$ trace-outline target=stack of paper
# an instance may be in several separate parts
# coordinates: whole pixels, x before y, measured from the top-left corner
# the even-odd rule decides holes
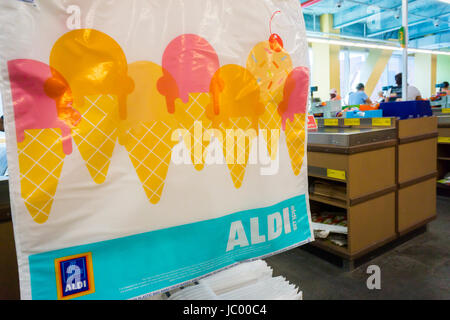
[[[240,264],[223,271],[214,274],[186,287],[179,288],[170,292],[161,295],[160,299],[177,300],[302,300],[302,293],[295,285],[291,284],[282,276],[273,277],[273,270],[262,260],[256,260],[256,261]],[[156,296],[151,299],[157,299]]]

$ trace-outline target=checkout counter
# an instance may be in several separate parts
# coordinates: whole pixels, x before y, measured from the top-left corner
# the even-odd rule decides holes
[[[308,131],[308,171],[310,187],[310,205],[313,218],[319,216],[319,222],[313,225],[313,229],[320,230],[327,228],[320,225],[320,217],[324,215],[344,216],[346,223],[346,229],[340,232],[341,242],[326,239],[317,238],[313,245],[340,257],[349,268],[353,268],[353,261],[380,246],[396,238],[395,224],[396,214],[396,168],[395,164],[397,137],[396,122],[394,118],[388,118],[384,126],[374,125],[373,120],[369,118],[362,119],[317,119],[318,129]]]
[[[437,172],[436,165],[437,143],[437,117],[428,116],[409,119],[400,117],[389,116],[381,118],[317,118],[318,128],[308,130],[308,170],[310,189],[310,205],[316,239],[313,245],[342,259],[345,268],[353,269],[355,261],[380,247],[424,226],[436,217],[436,182]],[[392,103],[385,105],[385,109],[389,114]]]
[[[338,112],[342,111],[342,104],[341,100],[338,100],[322,102],[320,98],[315,98],[313,93],[318,91],[318,87],[310,87],[310,104],[309,113],[316,117],[327,118],[335,117]]]

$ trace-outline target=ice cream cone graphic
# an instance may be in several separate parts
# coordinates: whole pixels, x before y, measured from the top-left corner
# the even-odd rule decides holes
[[[131,160],[149,201],[153,204],[157,204],[160,200],[162,195],[165,182],[171,159],[171,154],[173,146],[173,142],[171,139],[172,129],[165,121],[156,121],[152,122],[141,122],[138,127],[133,127],[126,133],[128,137],[125,146],[129,154]]]
[[[299,175],[303,162],[305,151],[305,137],[306,133],[305,128],[305,124],[306,114],[296,114],[293,122],[289,119],[286,120],[286,125],[285,129],[286,141],[291,162],[292,169],[295,175]]]
[[[269,41],[265,41],[257,44],[252,50],[247,61],[247,68],[255,77],[261,89],[261,98],[265,107],[265,111],[261,116],[259,122],[259,128],[264,130],[269,154],[272,159],[276,158],[276,148],[278,141],[272,141],[272,130],[281,130],[281,117],[278,112],[278,105],[281,101],[283,97],[283,91],[284,83],[289,73],[292,69],[292,62],[288,53],[283,49],[277,52],[271,49]],[[272,145],[275,149],[272,151]],[[275,137],[279,137],[278,133]]]
[[[13,100],[17,139],[21,194],[28,211],[35,222],[41,224],[46,222],[49,218],[63,166],[65,157],[72,153],[72,145],[71,132],[80,120],[80,114],[72,108],[72,93],[66,81],[57,71],[52,69],[47,65],[38,61],[22,59],[9,61],[8,66]]]
[[[20,175],[22,197],[28,210],[34,221],[41,224],[48,220],[64,162],[65,155],[62,148],[61,133],[59,129],[37,129],[35,130],[26,130],[24,142],[18,142],[18,151]]]
[[[120,121],[118,111],[118,103],[117,98],[111,95],[94,95],[90,96],[85,96],[85,104],[78,106],[82,119],[79,125],[74,131],[74,140],[92,178],[95,183],[100,184],[105,181],[109,167],[111,158],[115,147],[118,135],[118,129]]]
[[[115,147],[120,119],[124,120],[127,116],[126,100],[128,95],[133,91],[134,83],[128,75],[128,66],[124,52],[116,41],[104,33],[93,29],[78,29],[66,33],[55,42],[50,55],[50,65],[60,72],[67,80],[73,92],[75,108],[81,112],[82,120],[74,135],[74,140],[94,182],[100,184],[105,181],[109,167],[111,157]]]
[[[206,108],[210,101],[209,89],[212,77],[216,71],[220,66],[218,57],[213,47],[209,44],[207,40],[197,35],[191,34],[184,34],[177,37],[170,42],[164,52],[162,64],[164,76],[158,81],[158,89],[166,98],[168,112],[174,115],[180,129],[184,129],[189,132],[191,139],[187,146],[191,152],[191,160],[197,170],[202,170],[204,166],[204,153],[209,144],[209,141],[204,141],[202,137],[207,129],[211,128],[211,122],[206,116]]]
[[[211,85],[211,92],[212,100],[207,109],[207,115],[212,121],[213,127],[219,129],[223,138],[222,142],[225,158],[235,187],[240,188],[243,182],[251,148],[254,139],[257,135],[258,124],[259,118],[264,111],[264,106],[261,101],[260,96],[260,89],[253,75],[246,69],[240,66],[230,64],[222,67],[217,71],[212,80]]]
[[[272,130],[281,130],[281,117],[278,111],[278,105],[281,101],[283,97],[283,87],[288,75],[293,70],[292,61],[290,56],[283,47],[283,43],[280,36],[273,34],[270,29],[271,36],[269,40],[258,43],[251,51],[247,60],[247,68],[255,77],[261,89],[261,98],[266,110],[261,116],[259,122],[259,127],[262,131],[266,140],[269,156],[274,160],[277,156],[276,151],[279,140],[279,132],[273,136]],[[271,22],[274,15],[280,12],[276,12],[272,17]]]
[[[299,175],[302,167],[305,150],[306,133],[305,126],[307,103],[309,84],[309,69],[305,67],[296,67],[289,75],[285,83],[283,99],[279,106],[278,110],[282,118],[282,126],[285,131],[286,137],[286,141],[291,161],[292,168],[295,175]]]
[[[246,168],[248,163],[250,150],[254,139],[257,135],[254,126],[253,119],[249,117],[238,117],[236,118],[230,118],[228,124],[220,123],[219,130],[221,131],[223,139],[222,143],[224,156],[234,185],[237,189],[241,187],[245,176]],[[253,129],[253,131],[248,131],[249,129]]]
[[[187,130],[189,132],[190,140],[186,145],[190,149],[191,159],[195,169],[199,171],[203,169],[204,165],[204,153],[210,142],[203,139],[205,131],[211,128],[212,121],[206,116],[206,109],[210,101],[210,97],[209,93],[191,93],[189,96],[189,102],[183,103],[179,98],[175,104],[175,109],[174,116],[177,122],[179,128]],[[184,139],[185,143],[188,140]]]
[[[145,61],[140,61],[129,65],[129,74],[136,84],[135,90],[128,97],[128,117],[121,131],[119,140],[125,147],[127,151],[148,199],[150,203],[156,204],[160,201],[163,191],[168,170],[170,165],[172,149],[177,142],[172,140],[172,134],[176,127],[173,115],[168,113],[165,98],[157,91],[156,84],[158,80],[163,74],[161,66]]]

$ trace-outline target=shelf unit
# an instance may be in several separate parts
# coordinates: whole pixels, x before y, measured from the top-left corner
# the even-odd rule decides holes
[[[348,247],[340,247],[326,240],[316,240],[313,245],[342,258],[351,264],[355,260],[409,232],[425,225],[436,217],[436,179],[438,175],[436,160],[447,163],[450,156],[450,149],[438,150],[438,139],[437,116],[402,120],[396,119],[377,121],[377,128],[380,122],[391,121],[391,128],[395,132],[394,136],[382,134],[375,138],[368,139],[364,136],[347,139],[354,141],[355,145],[345,147],[337,145],[308,143],[308,167],[310,184],[314,183],[315,179],[327,180],[330,184],[338,182],[345,185],[346,199],[331,199],[322,195],[316,195],[312,186],[310,191],[311,211],[316,203],[334,207],[346,211],[348,228]],[[330,135],[343,133],[339,130],[365,128],[370,128],[370,119],[361,119],[361,126],[345,126],[344,119],[339,119],[337,127],[329,131]],[[450,137],[450,127],[438,130]],[[341,137],[335,136],[327,140],[334,142],[342,141]],[[341,179],[336,179],[336,172],[340,174]],[[450,143],[445,143],[444,147],[450,147]],[[322,128],[325,121],[319,121]],[[330,168],[333,174],[328,176]],[[310,140],[319,142],[318,138]]]
[[[395,164],[397,139],[396,120],[390,117],[390,125],[381,131],[376,130],[364,132],[353,140],[356,144],[344,146],[340,145],[314,143],[314,139],[309,139],[308,146],[308,173],[311,186],[317,180],[327,181],[331,184],[338,183],[345,186],[345,200],[332,198],[314,194],[313,187],[310,194],[311,210],[322,205],[327,207],[332,206],[346,213],[348,226],[347,247],[340,247],[327,240],[316,239],[313,245],[351,262],[384,244],[396,238],[395,224],[396,194],[396,168]],[[352,129],[371,128],[370,119],[361,119],[360,126],[346,126],[343,119],[339,119],[338,129]],[[318,119],[319,127],[325,128],[324,119]],[[367,135],[373,135],[373,138],[367,139]],[[337,128],[329,128],[330,133]],[[380,133],[386,137],[382,139]],[[348,137],[349,140],[356,137]]]
[[[438,173],[436,164],[437,152],[437,139],[438,135],[437,124],[437,116],[402,120],[397,120],[398,134],[397,157],[397,181],[398,187],[397,200],[396,231],[400,236],[426,224],[436,217],[436,186]]]

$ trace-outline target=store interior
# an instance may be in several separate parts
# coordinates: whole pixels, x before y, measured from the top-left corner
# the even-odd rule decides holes
[[[421,96],[416,99],[430,102],[432,113],[438,119],[432,123],[426,123],[426,117],[397,121],[397,145],[392,146],[391,155],[381,153],[391,148],[384,146],[370,152],[348,153],[348,163],[341,166],[366,182],[364,188],[349,176],[347,182],[327,176],[318,169],[343,161],[342,151],[319,147],[323,142],[310,130],[308,148],[311,210],[314,222],[337,224],[336,233],[345,224],[344,235],[326,231],[324,239],[317,239],[317,233],[327,228],[317,226],[315,243],[304,248],[290,251],[267,259],[275,274],[286,276],[288,280],[313,293],[309,299],[449,299],[448,283],[449,269],[448,231],[450,212],[450,201],[448,190],[449,167],[446,112],[450,106],[446,99],[450,69],[448,16],[450,12],[448,1],[408,1],[408,54],[398,47],[402,23],[402,1],[301,1],[310,43],[309,54],[312,72],[311,83],[311,112],[324,117],[340,117],[339,130],[345,131],[345,122],[351,125],[355,112],[362,118],[357,120],[358,128],[364,127],[364,118],[377,117],[381,109],[385,118],[390,113],[382,103],[399,101],[392,92],[399,86],[395,76],[406,71],[409,92],[418,90]],[[379,266],[383,273],[382,290],[366,290],[367,269],[373,265]],[[371,200],[359,198],[361,189],[367,194],[385,188],[384,196],[377,195]],[[341,107],[359,104],[352,112],[339,112]],[[365,102],[355,103],[359,91],[363,91]],[[319,130],[327,130],[327,119],[319,123]],[[389,166],[392,158],[396,158],[394,167]],[[382,140],[392,139],[386,135]]]
[[[309,46],[310,80],[309,115],[315,116],[315,126],[308,131],[308,175],[310,208],[316,242],[263,259],[273,271],[273,276],[281,276],[303,291],[303,300],[399,299],[449,299],[450,253],[450,87],[450,0],[410,0],[406,9],[402,0],[301,0]],[[0,299],[20,299],[19,286],[9,196],[5,138],[3,130],[0,134],[0,230]],[[367,286],[368,270],[373,265],[380,267],[382,274],[381,289],[369,290]],[[401,40],[405,35],[409,41]]]

